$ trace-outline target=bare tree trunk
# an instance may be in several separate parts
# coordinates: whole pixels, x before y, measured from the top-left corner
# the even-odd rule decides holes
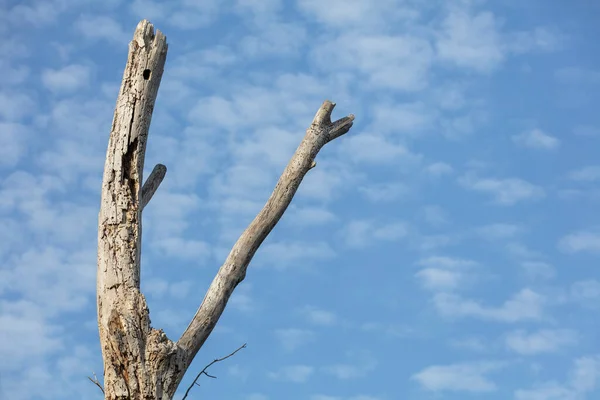
[[[151,328],[148,307],[140,289],[141,213],[159,186],[166,173],[166,167],[160,164],[155,167],[145,184],[141,185],[145,151],[151,118],[166,59],[167,47],[165,36],[144,19],[138,25],[129,48],[128,59],[116,106],[107,152],[102,187],[101,207],[99,215],[97,288],[98,323],[104,366],[104,385],[105,399],[154,400],[171,400],[189,365],[216,325],[235,287],[244,279],[248,265],[258,248],[285,212],[306,173],[316,165],[314,159],[325,144],[349,131],[355,118],[351,115],[332,123],[330,117],[335,105],[328,101],[324,102],[264,207],[237,241],[209,288],[203,301],[188,327],[176,343],[168,339],[163,331]]]

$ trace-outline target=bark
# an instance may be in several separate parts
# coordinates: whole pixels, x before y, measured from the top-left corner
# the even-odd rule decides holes
[[[234,289],[245,277],[248,265],[261,244],[277,223],[287,208],[307,172],[316,165],[314,159],[325,144],[349,131],[355,117],[351,115],[332,123],[330,118],[335,104],[326,100],[322,105],[264,207],[237,241],[211,284],[201,305],[185,331],[176,343],[168,339],[163,331],[151,328],[148,306],[140,290],[141,214],[165,176],[166,167],[160,164],[155,167],[146,183],[141,184],[148,130],[166,59],[167,47],[165,36],[145,20],[139,23],[129,47],[128,59],[116,106],[107,152],[102,187],[98,241],[97,300],[99,333],[104,364],[104,385],[105,399],[158,400],[171,400],[189,365],[216,325]]]

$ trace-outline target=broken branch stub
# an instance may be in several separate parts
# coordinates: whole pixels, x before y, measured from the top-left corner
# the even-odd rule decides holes
[[[162,182],[166,174],[167,170],[166,166],[161,164],[157,164],[152,171],[144,184],[142,188],[141,201],[140,207],[142,211],[149,202]]]

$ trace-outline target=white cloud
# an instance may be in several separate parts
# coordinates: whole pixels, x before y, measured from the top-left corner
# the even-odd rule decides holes
[[[250,313],[256,309],[256,303],[255,299],[251,296],[252,285],[248,283],[244,283],[243,285],[238,285],[235,290],[228,302],[228,306],[229,306],[243,313]]]
[[[544,256],[539,252],[531,249],[526,245],[522,243],[511,242],[506,245],[506,249],[508,253],[518,258],[525,259],[538,259]]]
[[[575,331],[566,329],[543,329],[538,331],[529,333],[523,330],[519,330],[511,332],[506,336],[505,341],[507,348],[521,355],[533,355],[543,353],[549,353],[558,351],[563,347],[569,346],[576,343],[578,336]]]
[[[415,102],[413,103],[379,103],[374,106],[372,112],[373,116],[372,129],[387,134],[398,136],[415,136],[433,125],[436,119],[436,115],[433,112],[432,108],[421,102]]]
[[[361,163],[375,165],[402,163],[410,165],[418,163],[421,159],[421,155],[413,153],[403,145],[394,143],[388,138],[382,135],[365,133],[360,133],[346,138],[338,147],[339,151],[343,158],[356,163]]]
[[[596,137],[600,136],[600,128],[596,127],[597,126],[585,125],[578,125],[573,128],[573,133],[576,135],[586,137]]]
[[[311,261],[326,260],[336,257],[335,251],[326,242],[291,242],[277,242],[264,244],[257,253],[255,265],[266,265],[273,268],[281,270],[291,267],[305,264]]]
[[[367,322],[360,325],[360,329],[365,332],[371,332],[383,334],[390,337],[397,338],[402,338],[407,337],[415,333],[414,329],[398,324],[389,324],[370,321],[372,322]]]
[[[2,117],[5,123],[8,122],[19,122],[24,118],[37,112],[37,104],[31,97],[24,93],[18,93],[6,91],[0,91],[0,117]]]
[[[152,250],[154,251],[160,252],[169,257],[185,260],[205,262],[211,255],[212,251],[210,246],[207,242],[191,239],[186,239],[179,237],[167,237],[153,241]]]
[[[532,30],[523,32],[518,32],[512,33],[507,36],[507,49],[517,54],[529,52],[533,51],[548,52],[559,50],[562,46],[564,42],[564,37],[559,33],[544,27],[537,27]]]
[[[310,400],[343,400],[343,398],[342,397],[319,394],[315,394],[317,395],[312,395],[310,398]]]
[[[307,198],[307,199],[320,201],[326,203],[339,199],[357,179],[357,174],[350,170],[349,165],[331,161],[327,160],[318,160],[318,166],[308,173],[297,193],[297,198],[302,199]]]
[[[545,197],[545,193],[544,189],[519,178],[507,178],[503,179],[487,178],[478,178],[472,175],[466,175],[458,179],[459,183],[465,187],[471,190],[490,194],[494,198],[494,202],[499,205],[508,206],[514,205],[520,202],[539,199]]]
[[[364,377],[372,370],[374,369],[374,365],[367,365],[345,364],[335,364],[323,368],[324,372],[332,375],[341,380],[351,380]]]
[[[374,371],[377,365],[377,361],[367,354],[358,355],[350,354],[356,361],[345,363],[339,363],[322,367],[321,370],[326,373],[332,375],[338,379],[343,380],[351,380],[366,377],[370,372]]]
[[[152,201],[144,211],[147,221],[145,228],[151,238],[160,242],[164,239],[169,238],[180,237],[190,224],[189,214],[195,211],[200,205],[200,199],[194,194],[170,192],[164,188],[160,188],[163,190],[158,190],[152,199]],[[177,241],[173,246],[177,246]],[[192,251],[196,251],[192,247]]]
[[[418,15],[417,11],[412,9],[407,3],[394,0],[383,0],[377,3],[373,3],[368,0],[356,0],[350,3],[340,0],[332,0],[324,9],[320,0],[300,0],[297,2],[301,11],[325,25],[336,28],[353,29],[364,29],[375,28],[384,24],[389,20],[406,19],[410,19]]]
[[[205,0],[201,1],[193,0],[182,0],[179,7],[174,10],[168,17],[167,19],[170,25],[177,29],[188,30],[192,30],[207,26],[208,25],[213,22],[219,10],[219,5],[217,1],[213,0]]]
[[[411,379],[416,381],[425,389],[436,392],[445,391],[451,391],[477,393],[489,393],[497,390],[497,386],[487,375],[503,367],[501,363],[487,362],[480,362],[478,363],[468,363],[430,366],[412,376]]]
[[[15,166],[27,151],[27,141],[31,134],[30,129],[26,126],[18,123],[0,122],[0,166],[7,166],[11,167]]]
[[[448,218],[446,213],[442,207],[435,205],[427,205],[422,208],[423,217],[426,222],[430,225],[434,227],[439,227],[448,223]]]
[[[434,296],[433,301],[438,312],[444,316],[456,318],[472,317],[487,320],[508,323],[531,320],[539,320],[544,317],[543,308],[546,298],[530,289],[523,289],[501,305],[496,307],[483,305],[476,301],[472,300],[464,299],[457,295],[446,293],[439,293]]]
[[[314,340],[315,336],[314,332],[304,329],[289,328],[287,329],[277,329],[274,333],[276,338],[279,342],[282,347],[287,351],[292,351],[303,345],[308,343]]]
[[[600,298],[600,281],[592,279],[587,280],[579,281],[572,284],[570,288],[570,294],[572,298],[583,303],[584,304],[593,306],[597,306],[598,302]]]
[[[70,93],[86,87],[89,83],[90,77],[90,70],[88,66],[77,64],[71,64],[59,69],[47,69],[42,72],[42,81],[45,87],[52,92],[61,93]]]
[[[246,382],[251,373],[249,369],[239,365],[240,364],[235,364],[230,366],[229,366],[227,371],[229,375],[233,377],[235,379],[243,381],[241,382]]]
[[[272,379],[277,380],[295,383],[304,383],[312,376],[314,372],[314,368],[310,366],[304,365],[293,365],[289,366],[285,366],[276,372],[272,372],[268,373],[268,377]]]
[[[513,237],[517,234],[522,230],[519,226],[514,224],[500,223],[493,224],[489,224],[476,229],[477,234],[482,236],[487,239],[490,240],[504,239]]]
[[[561,238],[558,245],[561,250],[568,253],[572,253],[587,252],[596,253],[600,252],[600,234],[588,231],[580,231],[565,236]]]
[[[457,288],[466,282],[474,278],[473,272],[468,270],[477,265],[474,261],[448,257],[435,256],[419,260],[418,265],[425,267],[416,273],[415,276],[420,279],[423,286],[427,289],[437,291],[446,289],[451,290]]]
[[[490,349],[490,345],[480,338],[476,337],[466,337],[468,338],[452,340],[451,343],[452,346],[459,348],[477,352],[484,352]]]
[[[252,393],[254,394],[250,394],[246,399],[247,400],[269,400],[269,398],[265,395],[258,393]]]
[[[525,274],[528,278],[533,280],[546,279],[551,279],[555,277],[556,273],[555,268],[547,263],[539,261],[526,261],[521,264]]]
[[[578,400],[586,399],[588,394],[594,392],[597,388],[600,382],[600,356],[596,355],[591,355],[578,358],[574,360],[573,366],[565,383],[561,384],[554,382],[546,382],[536,385],[531,389],[520,389],[515,391],[515,400]]]
[[[341,229],[340,234],[348,247],[363,248],[368,246],[377,241],[396,241],[405,237],[408,233],[408,228],[406,224],[402,222],[392,222],[385,224],[378,224],[374,221],[370,220],[354,220],[349,222]]]
[[[569,174],[569,178],[575,181],[586,182],[594,182],[600,180],[600,165],[590,165],[577,170],[573,171]]]
[[[517,135],[513,135],[512,138],[513,142],[519,146],[533,148],[533,149],[552,150],[558,148],[561,142],[556,138],[546,133],[539,129],[534,129],[522,133]]]
[[[64,9],[63,3],[49,1],[47,2],[36,2],[33,4],[28,5],[22,4],[18,4],[11,8],[8,14],[10,22],[17,24],[22,23],[27,23],[37,27],[40,27],[55,22]]]
[[[464,259],[442,256],[432,256],[419,260],[418,264],[422,266],[431,267],[436,267],[450,269],[454,269],[467,268],[472,267],[478,265],[475,261]]]
[[[266,56],[273,57],[285,57],[290,58],[298,56],[306,41],[308,36],[305,27],[296,23],[287,23],[272,21],[265,23],[259,23],[257,31],[252,34],[240,38],[239,43],[241,52],[248,57],[255,57],[257,58]]]
[[[562,83],[587,85],[600,83],[600,71],[578,66],[572,66],[570,67],[560,68],[555,71],[555,78]]]
[[[95,15],[83,14],[75,21],[74,28],[85,37],[91,39],[98,40],[100,39],[107,40],[121,46],[125,46],[132,38],[133,28],[131,33],[125,31],[117,20],[108,16],[102,15]]]
[[[329,326],[334,324],[337,322],[337,318],[335,314],[329,311],[325,310],[312,306],[304,306],[300,311],[310,323],[317,325]]]
[[[396,182],[391,182],[387,183],[376,183],[358,187],[358,191],[362,193],[368,200],[374,203],[380,203],[391,202],[399,199],[408,194],[410,190],[406,185]]]
[[[292,225],[301,227],[310,226],[326,225],[336,220],[336,216],[330,211],[324,208],[307,206],[305,207],[291,207],[286,212],[284,217],[286,222]]]
[[[424,287],[431,290],[454,289],[460,285],[463,278],[463,273],[456,271],[451,271],[435,268],[426,268],[417,272],[415,276],[421,280]]]
[[[436,42],[436,48],[439,58],[443,61],[450,62],[459,67],[472,69],[479,72],[488,72],[496,68],[505,58],[501,36],[495,16],[489,12],[482,12],[476,15],[471,15],[465,10],[455,10],[448,15],[442,25],[442,30]]]
[[[391,89],[401,91],[419,91],[428,85],[428,72],[433,56],[433,52],[429,43],[426,39],[406,35],[402,36],[349,33],[343,34],[332,40],[324,40],[315,47],[312,58],[323,70],[340,69],[355,70],[366,82],[369,87]]]
[[[454,170],[451,165],[441,162],[438,162],[431,164],[426,167],[425,170],[428,174],[432,176],[437,177],[450,174],[453,173]]]
[[[425,252],[442,248],[458,243],[460,241],[460,237],[457,235],[446,234],[442,234],[426,235],[418,234],[410,237],[410,243],[411,247],[412,247]]]

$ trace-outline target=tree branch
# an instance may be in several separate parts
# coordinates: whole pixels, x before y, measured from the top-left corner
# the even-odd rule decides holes
[[[246,348],[246,344],[244,344],[238,348],[234,351],[228,355],[214,360],[203,368],[197,375],[192,383],[188,388],[185,393],[185,394],[182,399],[182,400],[186,399],[190,391],[193,387],[195,385],[197,385],[197,382],[201,375],[203,374],[211,378],[217,379],[216,378],[216,376],[211,375],[206,372],[207,369],[214,364],[222,361],[233,356],[234,355],[239,351],[244,348]]]
[[[291,202],[304,177],[309,170],[315,166],[314,160],[318,153],[325,144],[349,131],[353,123],[354,116],[350,115],[332,123],[330,116],[336,104],[326,100],[317,112],[303,139],[282,174],[266,204],[236,242],[208,289],[203,301],[189,325],[184,332],[177,343],[180,348],[187,352],[188,363],[192,360],[212,331],[223,312],[228,301],[235,288],[245,277],[247,268],[258,248],[275,226]]]
[[[143,185],[142,189],[140,209],[143,210],[149,202],[153,196],[163,180],[166,174],[167,170],[166,166],[162,164],[157,164],[152,171],[147,179]]]
[[[88,379],[97,386],[98,386],[100,390],[101,390],[103,394],[105,393],[103,388],[97,377],[95,373],[93,373],[94,378],[92,380],[92,378],[88,376]]]

